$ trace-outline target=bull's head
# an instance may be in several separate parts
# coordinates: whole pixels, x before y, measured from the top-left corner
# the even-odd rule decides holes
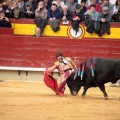
[[[67,84],[71,93],[71,95],[72,95],[76,96],[81,88],[82,84],[80,78],[81,77],[77,77],[74,81],[74,79],[71,74],[67,79]]]

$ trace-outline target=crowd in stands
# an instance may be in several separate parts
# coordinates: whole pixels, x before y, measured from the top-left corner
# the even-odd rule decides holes
[[[87,26],[86,31],[90,33],[94,32],[98,34],[100,36],[106,32],[108,33],[106,34],[110,34],[110,27],[109,22],[120,22],[120,0],[0,0],[0,27],[12,27],[9,18],[23,18],[34,19],[37,28],[34,30],[37,31],[35,36],[41,36],[41,35],[44,31],[45,25],[46,27],[47,22],[49,22],[51,29],[55,32],[59,31],[60,30],[59,23],[60,19],[63,23],[67,24],[70,20],[71,22],[72,28],[76,31],[76,35],[79,29],[79,24],[81,21],[85,21],[85,25]]]

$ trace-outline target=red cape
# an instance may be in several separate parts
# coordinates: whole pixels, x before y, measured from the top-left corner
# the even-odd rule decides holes
[[[57,95],[63,96],[65,95],[60,92],[59,91],[57,80],[54,79],[56,78],[54,78],[49,74],[48,69],[47,67],[44,73],[44,82],[46,85],[47,86],[53,90]]]

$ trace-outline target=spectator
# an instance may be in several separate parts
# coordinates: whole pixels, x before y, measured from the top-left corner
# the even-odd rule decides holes
[[[36,26],[35,31],[34,37],[41,37],[41,31],[39,27],[37,27]]]
[[[79,30],[79,23],[82,21],[84,21],[84,13],[82,13],[81,9],[81,5],[77,4],[75,7],[75,10],[72,14],[72,27],[74,31],[75,29],[76,33],[76,35]]]
[[[120,5],[120,0],[116,0],[116,2],[113,9],[113,15],[114,13],[117,14],[118,13]]]
[[[55,3],[56,4],[58,9],[59,9],[61,12],[64,5],[64,2],[60,0],[56,0],[51,3]]]
[[[24,18],[33,19],[34,17],[34,11],[32,7],[32,4],[30,2],[26,2],[25,5],[24,9],[23,10]]]
[[[18,0],[18,7],[20,11],[22,11],[24,7],[24,1],[22,0]]]
[[[53,31],[56,32],[59,30],[60,30],[59,23],[59,16],[60,12],[58,8],[57,10],[57,5],[53,3],[51,7],[51,8],[48,9],[48,15],[49,23]]]
[[[98,35],[101,37],[103,34],[108,33],[106,34],[110,35],[110,23],[112,16],[109,12],[109,10],[107,6],[103,6],[105,7],[102,7],[102,13],[100,13],[98,17],[98,21],[100,22],[100,29],[98,33]]]
[[[112,21],[115,22],[120,22],[120,0],[117,0],[115,5],[114,8],[114,13],[112,17]]]
[[[75,7],[77,3],[74,2],[74,0],[67,0],[69,1],[65,4],[68,6],[68,10],[71,12],[74,12],[75,8]]]
[[[44,3],[47,10],[50,8],[51,8],[52,2],[52,0],[43,0]]]
[[[64,4],[63,9],[60,13],[60,18],[59,19],[63,21],[66,21],[67,23],[67,21],[72,19],[72,17],[70,11],[69,12],[68,7],[69,6],[65,5]]]
[[[5,13],[2,9],[2,11],[0,11],[0,27],[4,27],[11,28],[12,26],[10,21],[6,16],[5,18]]]
[[[35,11],[35,19],[34,20],[38,28],[39,27],[41,31],[42,34],[43,32],[43,31],[47,23],[47,10],[44,5],[44,2],[42,1],[41,0],[38,4],[37,9]]]
[[[101,12],[101,8],[100,4],[96,3],[96,0],[91,0],[91,4],[87,7],[87,10],[89,10],[93,4],[94,5],[96,6],[96,11],[100,13]]]
[[[7,8],[11,8],[13,3],[13,0],[4,0],[3,4],[7,6]]]
[[[103,0],[103,2],[101,6],[102,9],[104,6],[107,6],[108,8],[109,15],[110,13],[112,16],[113,12],[113,6],[110,2],[109,4],[109,0]]]
[[[96,28],[99,26],[97,25],[98,17],[99,14],[96,10],[96,6],[94,5],[92,5],[90,10],[88,10],[83,14],[86,16],[85,23],[87,27],[86,30],[87,32],[92,33],[95,31],[96,32],[98,32],[99,28]]]
[[[33,0],[28,0],[28,3],[29,1],[32,5],[32,8],[34,12],[37,6],[37,3]]]
[[[87,9],[86,6],[86,0],[81,0],[80,6],[81,4],[81,9],[82,13],[85,13]]]
[[[21,18],[22,16],[22,12],[20,12],[20,9],[18,7],[18,2],[14,1],[13,0],[12,7],[7,9],[6,12],[8,17],[13,18]]]
[[[5,11],[7,9],[7,5],[4,4],[2,0],[0,0],[0,11],[4,11],[3,10]]]

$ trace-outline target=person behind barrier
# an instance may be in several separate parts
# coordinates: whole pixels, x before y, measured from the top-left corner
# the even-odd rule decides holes
[[[94,5],[92,5],[90,10],[88,10],[84,13],[85,17],[85,25],[87,26],[86,31],[90,33],[93,33],[95,31],[96,32],[101,28],[98,28],[98,23],[97,25],[98,17],[99,14],[96,10],[96,6]]]
[[[104,6],[107,6],[108,8],[109,15],[110,13],[112,16],[113,12],[113,7],[114,7],[109,1],[111,0],[103,0],[103,2],[101,6],[102,9]]]
[[[23,0],[18,0],[18,7],[20,11],[22,11],[24,7],[24,5],[25,5]]]
[[[55,3],[56,4],[58,9],[59,9],[61,12],[64,5],[64,2],[60,0],[56,0],[51,3]]]
[[[71,23],[73,30],[77,31],[76,32],[75,35],[77,35],[77,33],[79,30],[79,26],[80,22],[84,21],[84,14],[82,10],[81,12],[81,5],[77,4],[75,7],[75,10],[72,14],[72,23]]]
[[[35,19],[34,20],[36,25],[38,25],[36,26],[40,28],[42,34],[47,23],[47,10],[44,5],[44,2],[42,1],[41,0],[38,4],[37,9],[35,11]]]
[[[13,1],[12,4],[12,5],[9,9],[9,6],[7,10],[6,8],[6,13],[9,18],[21,18],[22,17],[22,13],[19,8],[18,6],[18,2],[17,1]]]
[[[101,12],[101,8],[100,4],[96,3],[96,0],[90,0],[91,2],[91,3],[87,8],[87,10],[90,10],[92,5],[95,5],[96,7],[96,11],[100,13]]]
[[[78,3],[81,5],[81,9],[82,13],[85,13],[87,9],[86,4],[86,0],[81,0],[81,3]]]
[[[66,23],[66,24],[70,22],[68,21],[72,19],[71,13],[68,9],[68,6],[66,5],[64,5],[62,11],[61,10],[59,19],[62,21],[64,22],[62,23]]]
[[[100,31],[99,29],[98,34],[101,38],[101,36],[106,33],[109,35],[110,35],[110,24],[112,17],[113,16],[109,13],[107,5],[106,7],[105,5],[102,9],[102,14],[101,12],[98,16],[98,20],[100,24]]]
[[[112,22],[120,22],[120,0],[116,0],[116,2],[114,6],[114,11],[112,17]]]
[[[59,23],[59,17],[60,11],[61,10],[57,9],[57,6],[54,2],[51,7],[51,8],[48,9],[48,18],[50,26],[54,32],[58,32],[56,31],[60,30]]]
[[[36,27],[35,30],[35,34],[32,36],[37,37],[41,37],[41,31],[39,27]]]
[[[26,2],[25,5],[24,9],[23,10],[23,14],[24,18],[33,19],[34,17],[34,11],[32,7],[32,4],[30,2]]]
[[[3,0],[0,0],[0,11],[4,10],[4,12],[7,8],[7,5],[4,4]]]
[[[74,12],[75,8],[75,7],[77,3],[76,4],[74,0],[68,0],[66,3],[67,7],[68,5],[68,9],[70,12]]]
[[[5,18],[5,13],[2,9],[2,11],[0,11],[0,27],[4,27],[11,28],[12,26],[10,21],[6,16]]]
[[[49,8],[51,8],[52,2],[52,0],[43,0],[45,7],[48,11]]]
[[[50,73],[54,71],[56,68],[59,72],[60,74],[60,78],[59,87],[62,83],[63,82],[64,82],[69,75],[70,75],[73,70],[77,68],[76,64],[74,63],[70,57],[64,57],[62,53],[58,52],[55,56],[57,60],[52,67],[49,68],[48,71]],[[62,92],[64,92],[65,88],[64,88]]]

